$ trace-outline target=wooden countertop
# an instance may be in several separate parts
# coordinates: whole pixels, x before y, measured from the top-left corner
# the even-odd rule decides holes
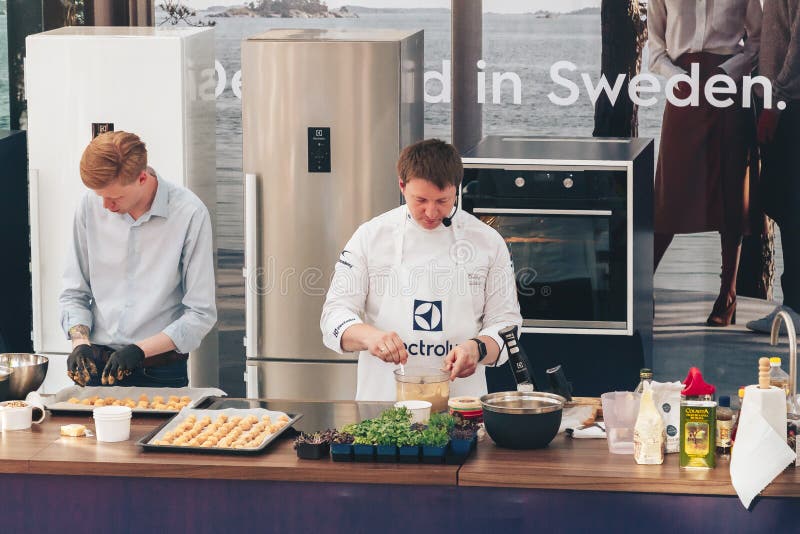
[[[717,459],[717,468],[710,470],[680,470],[678,454],[667,454],[663,465],[637,465],[631,455],[609,454],[606,441],[599,439],[572,439],[561,433],[546,449],[525,451],[499,448],[488,438],[479,444],[476,454],[459,469],[459,486],[470,486],[554,489],[569,490],[712,495],[737,495],[730,481],[728,460]],[[790,467],[764,490],[764,496],[800,497],[800,468]]]
[[[480,441],[477,452],[462,466],[409,464],[344,463],[298,459],[289,439],[281,439],[270,445],[265,453],[252,456],[234,456],[213,454],[145,452],[135,442],[162,423],[164,419],[134,418],[130,440],[122,443],[101,443],[92,438],[69,438],[59,436],[59,426],[71,423],[82,423],[93,429],[93,420],[86,416],[49,416],[46,421],[27,430],[0,432],[0,473],[65,475],[246,480],[272,480],[306,482],[467,486],[596,491],[735,496],[726,462],[719,462],[716,469],[708,471],[679,470],[677,454],[668,454],[664,465],[644,466],[635,464],[631,456],[609,454],[605,440],[573,440],[560,434],[546,450],[521,451],[498,448],[488,437]],[[776,479],[764,492],[765,496],[800,497],[800,468],[790,468]]]
[[[457,485],[457,465],[444,465],[357,463],[341,463],[328,460],[301,460],[297,458],[291,439],[278,439],[262,454],[248,456],[190,453],[164,453],[145,451],[135,442],[162,423],[164,419],[133,419],[130,441],[115,443],[101,443],[92,438],[60,437],[60,425],[80,422],[93,430],[94,426],[91,417],[49,416],[46,421],[27,430],[0,433],[0,472],[51,475],[72,475],[249,480],[278,480],[282,481],[420,485]]]

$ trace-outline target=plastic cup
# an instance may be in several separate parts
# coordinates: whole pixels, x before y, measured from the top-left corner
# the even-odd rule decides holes
[[[641,393],[625,392],[609,392],[601,395],[603,414],[606,429],[609,452],[616,454],[634,454],[634,444],[633,439],[635,423],[638,415],[641,397]]]
[[[93,409],[93,416],[95,421],[96,437],[98,441],[107,442],[116,442],[127,441],[130,437],[130,427],[132,412],[130,408],[125,406],[106,406]]]
[[[404,401],[399,401],[394,404],[395,408],[406,407],[411,413],[411,424],[419,423],[421,424],[426,422],[429,420],[431,411],[432,404],[428,401],[416,400],[406,400]]]

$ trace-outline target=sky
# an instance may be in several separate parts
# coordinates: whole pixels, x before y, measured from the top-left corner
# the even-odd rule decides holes
[[[484,11],[502,13],[517,13],[544,10],[558,12],[567,12],[586,7],[599,7],[601,0],[483,0]],[[358,5],[366,7],[383,8],[450,7],[450,0],[326,0],[327,5],[331,8],[337,8],[343,5]],[[244,4],[247,0],[184,0],[185,4],[196,9],[203,9],[215,5],[219,6],[240,5]]]

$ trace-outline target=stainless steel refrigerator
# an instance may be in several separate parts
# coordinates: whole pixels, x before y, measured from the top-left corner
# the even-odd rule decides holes
[[[247,397],[299,399],[354,399],[356,386],[356,354],[336,354],[323,345],[318,321],[335,264],[345,243],[360,224],[400,204],[395,165],[401,148],[423,137],[423,33],[392,30],[272,30],[245,40],[242,45],[242,82],[243,166],[245,177],[245,265],[247,385]]]

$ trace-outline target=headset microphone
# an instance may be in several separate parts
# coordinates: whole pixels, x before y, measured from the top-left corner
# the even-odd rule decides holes
[[[453,209],[452,209],[450,214],[442,219],[442,224],[446,227],[450,227],[452,223],[452,219],[455,215],[458,209],[460,198],[460,188],[457,187],[457,193],[456,202]]]
[[[454,207],[450,214],[442,219],[442,224],[446,227],[450,227],[452,223],[452,219],[454,216],[458,206],[454,206]]]

